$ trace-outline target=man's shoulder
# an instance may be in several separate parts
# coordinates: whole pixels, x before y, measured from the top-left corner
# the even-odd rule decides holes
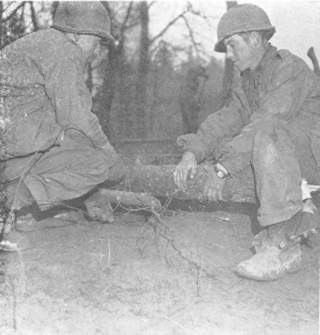
[[[286,49],[280,49],[277,54],[281,61],[279,63],[279,68],[291,68],[294,70],[300,70],[308,68],[308,67],[305,61],[300,57],[294,54],[290,51]]]
[[[285,49],[280,49],[275,52],[270,60],[265,72],[267,78],[270,83],[276,87],[289,80],[293,78],[299,78],[302,74],[305,76],[311,76],[312,72],[311,70],[303,59],[289,51]]]
[[[59,31],[52,28],[45,28],[37,31],[26,35],[6,46],[2,51],[4,53],[16,53],[33,56],[31,55],[47,56],[48,58],[55,57],[58,53],[62,57],[69,53],[74,53],[78,51],[73,44],[69,41],[67,39],[62,32]]]
[[[28,34],[7,46],[2,51],[2,58],[8,58],[14,63],[24,64],[28,60],[38,65],[44,73],[49,70],[58,63],[61,64],[66,62],[66,60],[71,59],[75,62],[80,56],[78,48],[66,38],[62,32],[51,28],[44,29]]]
[[[54,33],[53,29],[47,28],[49,29],[42,29],[35,32],[30,33],[20,38],[6,46],[3,50],[3,52],[20,51],[31,49],[34,45],[35,46],[39,47],[41,44],[46,45],[50,44],[50,42],[53,42],[58,40],[59,35]]]

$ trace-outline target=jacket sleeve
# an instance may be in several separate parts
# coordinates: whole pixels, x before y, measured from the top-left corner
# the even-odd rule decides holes
[[[91,139],[92,139],[96,146],[101,147],[108,146],[109,142],[100,125],[97,116],[92,113],[92,99],[89,91],[86,86],[80,61],[72,59],[66,58],[56,63],[47,75],[45,83],[46,87],[46,91],[55,109],[57,123],[64,127],[70,126],[79,129]]]
[[[197,161],[200,162],[210,156],[215,157],[218,148],[222,142],[227,140],[238,134],[243,126],[243,122],[240,111],[241,106],[236,97],[235,97],[230,100],[229,104],[218,111],[208,116],[206,120],[201,124],[196,134],[188,134],[179,136],[177,140],[178,146],[182,148],[183,151],[189,151],[195,154]]]
[[[310,92],[314,81],[311,72],[303,61],[299,59],[294,59],[281,65],[274,72],[265,96],[260,101],[260,105],[257,111],[252,114],[247,125],[242,129],[240,133],[222,147],[220,161],[232,175],[243,169],[245,166],[250,164],[255,134],[259,130],[264,129],[270,125],[279,123],[280,120],[284,121],[297,120],[301,117],[301,123],[304,117],[301,113],[302,107]]]

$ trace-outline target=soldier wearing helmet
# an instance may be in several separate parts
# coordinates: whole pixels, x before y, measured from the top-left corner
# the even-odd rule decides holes
[[[85,71],[87,63],[94,57],[101,39],[111,40],[109,15],[99,1],[91,2],[61,2],[57,9],[52,27],[28,35],[7,46],[1,51],[0,67],[1,88],[0,92],[1,104],[0,112],[1,124],[1,136],[5,144],[0,149],[0,156],[5,165],[4,175],[7,185],[7,204],[12,211],[18,211],[24,207],[36,204],[41,208],[45,205],[49,207],[62,201],[82,196],[99,184],[107,180],[120,180],[123,175],[121,161],[102,129],[97,118],[91,111],[92,105],[91,96],[85,84]]]
[[[316,232],[319,224],[319,218],[311,199],[311,193],[307,183],[319,184],[320,180],[319,164],[320,160],[320,88],[319,81],[303,60],[286,50],[278,50],[268,42],[276,31],[266,13],[260,7],[250,4],[244,4],[233,7],[223,15],[218,25],[216,51],[225,53],[227,58],[233,62],[235,69],[231,98],[222,109],[208,117],[199,128],[196,134],[181,135],[178,139],[178,143],[184,150],[183,158],[174,171],[174,181],[180,187],[185,187],[187,178],[195,175],[198,163],[212,156],[217,163],[211,167],[212,171],[209,176],[204,188],[204,195],[211,201],[222,200],[222,193],[231,178],[240,178],[248,172],[254,184],[259,207],[257,219],[261,230],[253,239],[254,255],[237,266],[236,273],[241,276],[256,280],[273,280],[300,268],[302,251],[300,242]]]

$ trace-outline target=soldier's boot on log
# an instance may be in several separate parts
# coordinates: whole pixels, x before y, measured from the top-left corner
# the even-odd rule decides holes
[[[257,253],[250,258],[240,263],[236,268],[236,272],[239,276],[259,281],[269,281],[278,279],[288,273],[296,272],[301,268],[302,256],[301,243],[307,243],[311,235],[316,234],[319,227],[320,218],[318,213],[312,213],[302,210],[290,219],[286,221],[269,226],[257,235],[255,237],[253,241],[253,247]]]

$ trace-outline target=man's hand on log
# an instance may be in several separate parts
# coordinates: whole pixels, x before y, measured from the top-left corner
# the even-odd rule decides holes
[[[187,183],[188,175],[190,179],[193,179],[197,171],[197,162],[195,156],[192,152],[185,152],[182,159],[178,165],[176,167],[173,174],[174,176],[174,181],[177,186],[182,190],[185,191],[187,188]]]
[[[214,168],[214,166],[206,166],[205,168],[208,174],[207,180],[206,181],[204,185],[203,197],[205,200],[212,201],[223,201],[222,192],[225,185],[226,180],[227,179],[218,177],[218,176]]]

